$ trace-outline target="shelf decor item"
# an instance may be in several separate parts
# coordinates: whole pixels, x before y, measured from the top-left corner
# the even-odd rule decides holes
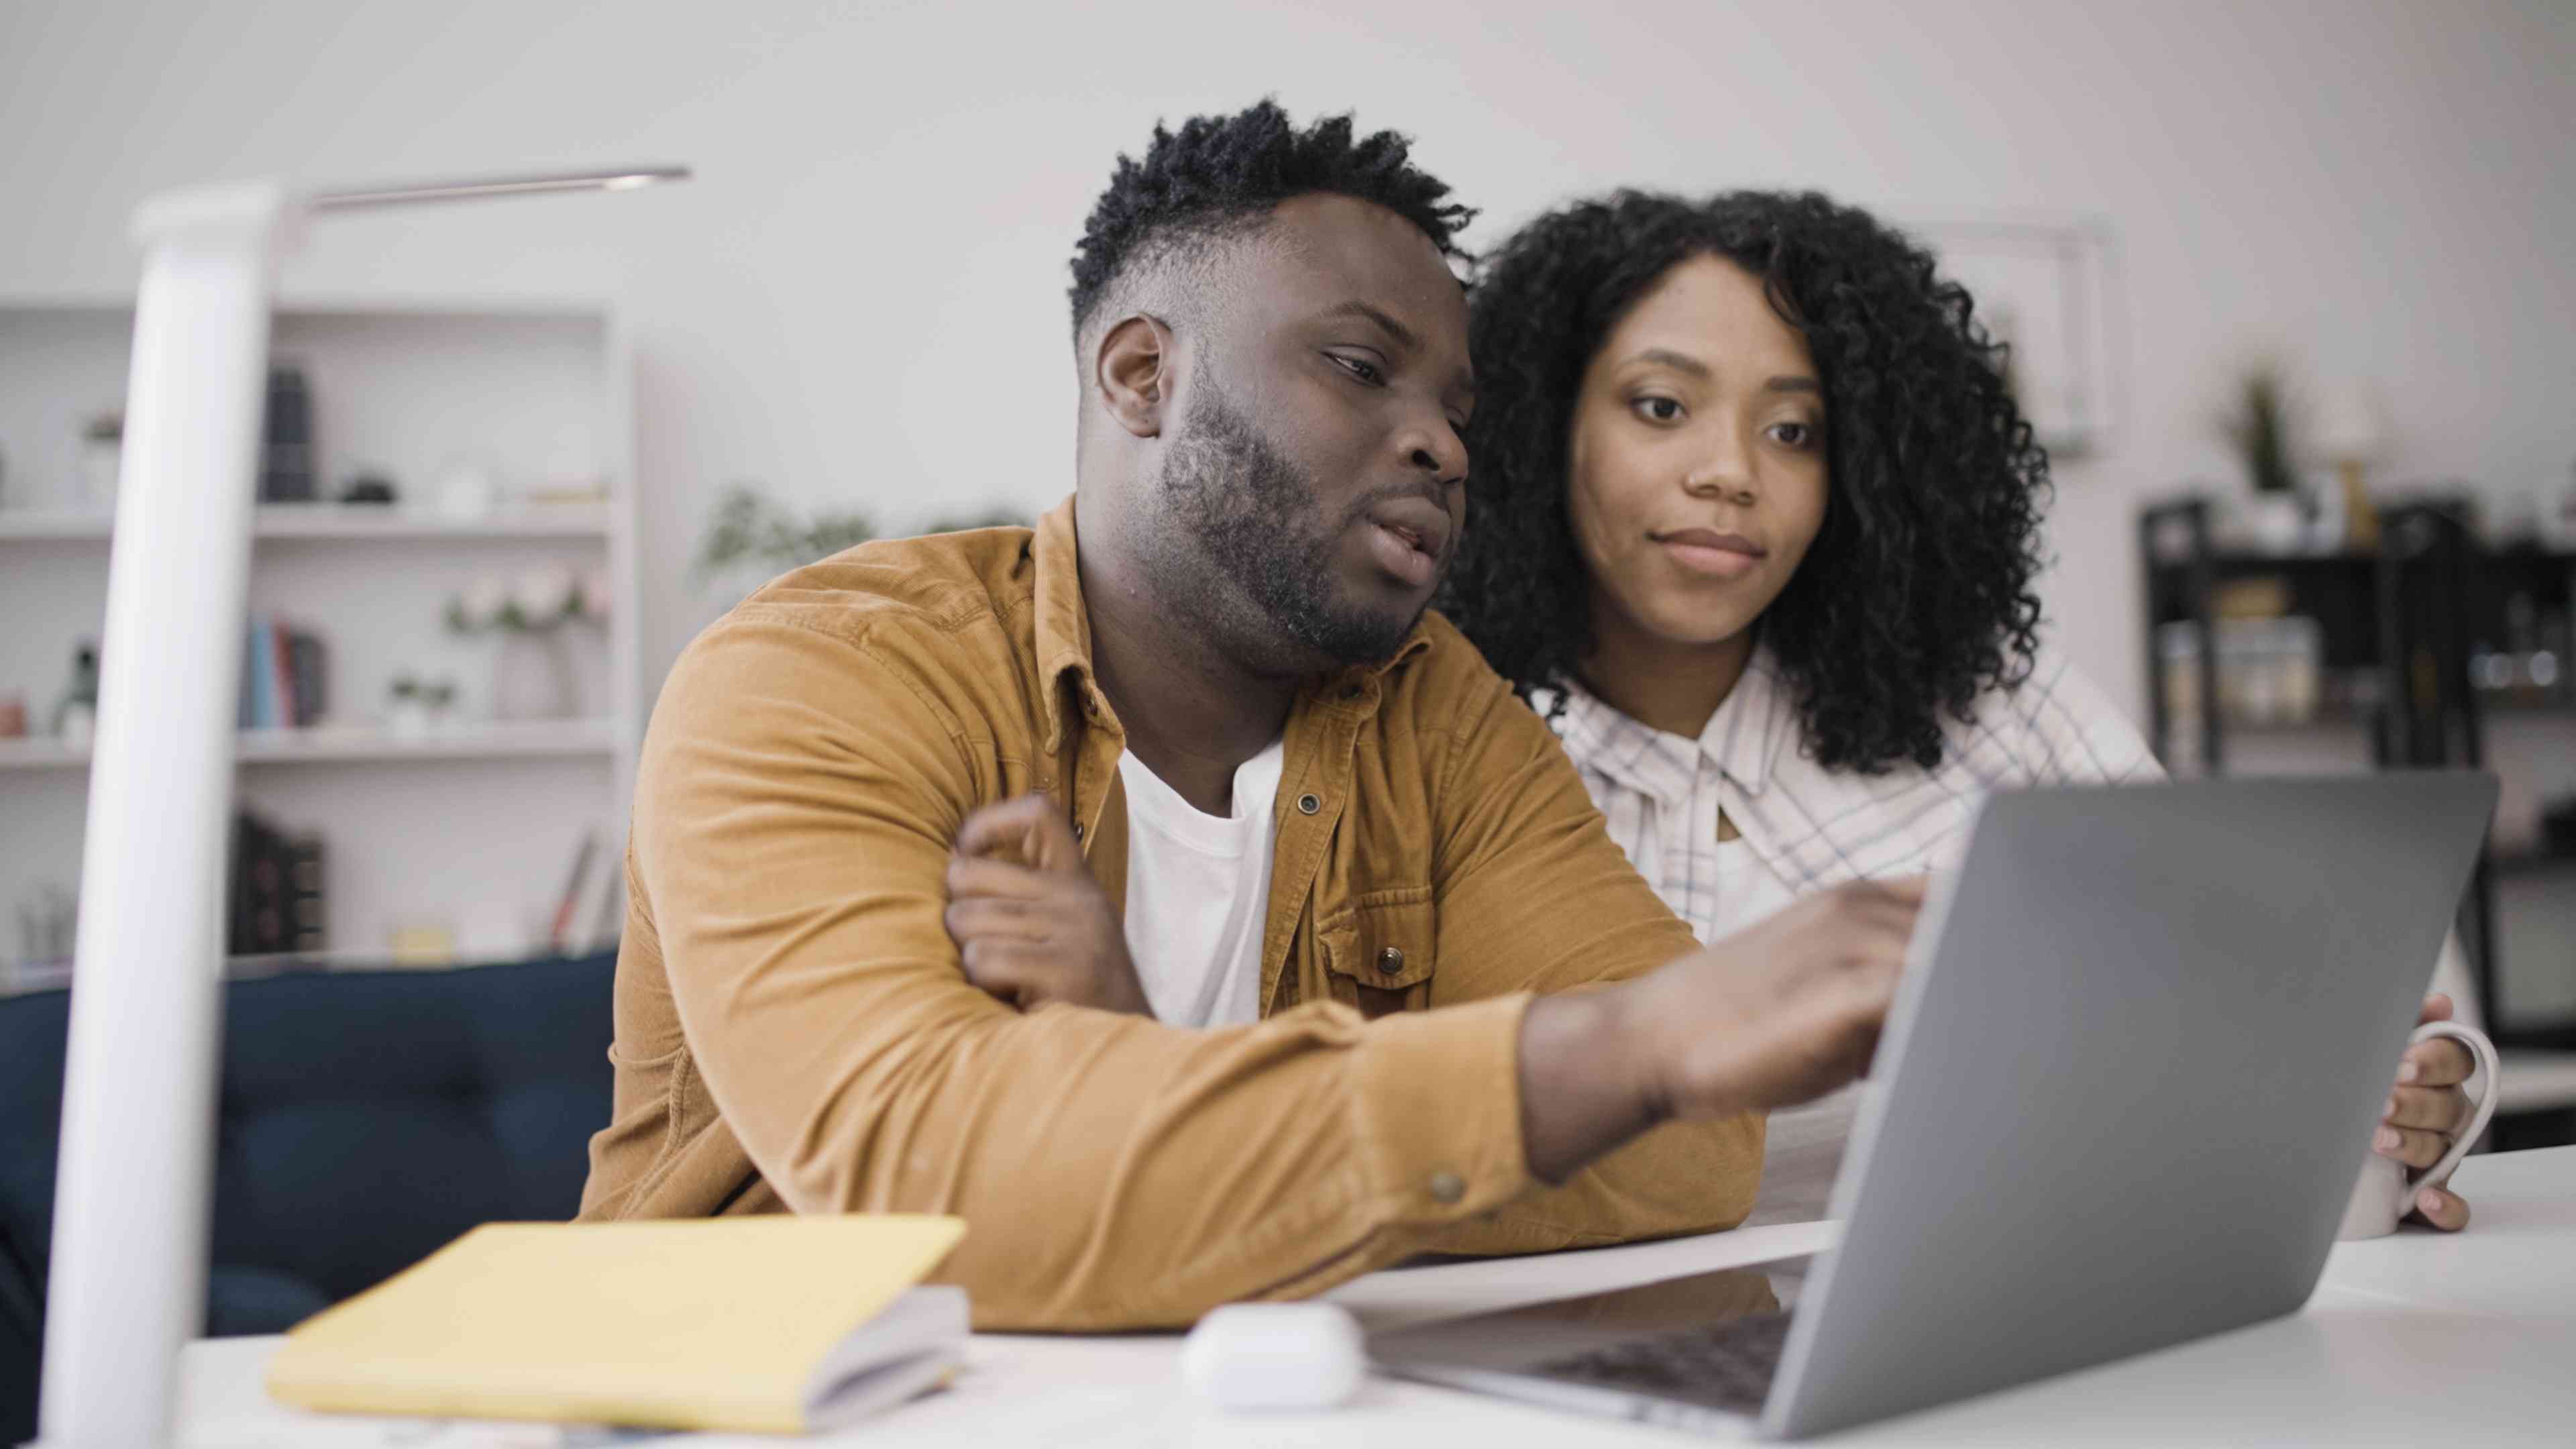
[[[496,510],[500,500],[500,488],[490,467],[479,458],[467,453],[449,458],[440,469],[432,489],[438,511],[449,518],[463,520],[482,518]]]
[[[391,507],[398,502],[398,488],[391,476],[383,470],[370,468],[355,473],[344,483],[337,501],[344,505]]]
[[[115,507],[121,466],[124,419],[121,413],[110,411],[93,415],[82,427],[79,452],[82,490],[87,503],[106,511]]]
[[[2544,542],[2556,548],[2576,550],[2576,464],[2571,464],[2569,479],[2554,508],[2543,514],[2541,525],[2541,536]]]
[[[390,684],[386,721],[387,732],[399,740],[418,740],[435,733],[444,723],[456,692],[454,681],[445,679],[425,680],[408,671],[396,675]]]
[[[2237,450],[2255,494],[2245,514],[2253,541],[2266,552],[2287,554],[2297,550],[2316,507],[2302,485],[2295,459],[2298,416],[2285,370],[2277,362],[2265,361],[2253,365],[2239,381],[2231,408],[2220,420],[2221,429]]]
[[[2328,393],[2317,421],[2316,451],[2333,466],[2338,480],[2343,516],[2340,544],[2357,552],[2377,549],[2379,533],[2378,513],[2366,489],[2366,471],[2389,451],[2389,432],[2375,392],[2354,380]]]
[[[74,745],[86,745],[92,738],[96,722],[99,697],[100,666],[97,645],[84,640],[75,650],[70,679],[51,716],[49,732],[57,738]]]
[[[45,882],[38,884],[18,906],[21,947],[20,961],[27,964],[52,963],[70,959],[77,925],[77,903],[72,893],[57,883]]]
[[[494,660],[489,709],[495,719],[518,722],[570,718],[580,713],[578,682],[568,638],[571,625],[605,622],[606,601],[600,580],[578,578],[570,568],[557,564],[530,570],[511,585],[487,577],[449,602],[446,618],[449,629],[459,634],[496,634],[501,644]]]

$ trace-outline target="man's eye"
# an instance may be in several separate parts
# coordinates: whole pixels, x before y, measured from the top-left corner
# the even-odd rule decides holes
[[[1373,364],[1363,359],[1337,354],[1325,354],[1332,360],[1361,381],[1373,385],[1383,385],[1384,374]]]
[[[1647,396],[1637,399],[1632,405],[1633,410],[1648,421],[1666,423],[1677,421],[1681,418],[1683,410],[1681,404],[1675,399],[1662,396]]]

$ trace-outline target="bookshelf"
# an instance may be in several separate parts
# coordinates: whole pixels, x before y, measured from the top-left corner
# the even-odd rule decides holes
[[[592,300],[297,297],[278,303],[271,351],[310,380],[317,489],[327,499],[360,469],[394,479],[395,504],[274,503],[255,512],[249,607],[324,638],[329,657],[328,717],[313,728],[245,730],[235,740],[235,801],[292,832],[319,832],[326,845],[326,955],[351,962],[383,962],[395,931],[440,925],[454,933],[460,956],[510,956],[510,938],[543,931],[584,833],[596,832],[609,863],[621,841],[640,721],[630,350],[615,308]],[[76,890],[87,797],[88,749],[45,734],[77,643],[100,637],[113,526],[110,507],[89,495],[79,461],[82,419],[121,406],[132,327],[130,299],[0,297],[0,619],[0,700],[22,699],[36,736],[0,740],[0,964],[28,974],[20,910],[48,884]],[[511,578],[542,566],[605,579],[613,604],[605,623],[568,625],[577,705],[570,717],[535,721],[493,718],[494,636],[456,636],[445,627],[446,602],[484,577]],[[456,682],[458,702],[429,730],[392,728],[386,710],[391,679],[407,672]],[[499,486],[494,506],[457,513],[441,507],[434,481],[459,457],[475,460]],[[525,501],[529,485],[560,481],[569,436],[605,488],[593,501]]]
[[[2510,645],[2509,598],[2531,599],[2534,623],[2576,606],[2576,551],[2531,543],[2487,548],[2459,523],[2457,508],[2417,506],[2386,509],[2378,551],[2279,556],[2217,546],[2205,501],[2187,500],[2143,509],[2139,527],[2148,642],[2151,743],[2177,773],[2254,774],[2466,766],[2491,770],[2502,785],[2494,832],[2469,885],[2460,925],[2488,1030],[2505,1056],[2508,1092],[2491,1133],[2498,1147],[2542,1146],[2576,1140],[2576,852],[2547,838],[2542,815],[2549,802],[2576,793],[2576,686],[2562,669],[2508,692],[2476,687],[2471,663],[2481,646]],[[2321,703],[2307,718],[2256,724],[2199,703],[2224,697],[2215,675],[2218,590],[2243,579],[2263,579],[2291,613],[2317,620],[2321,672],[2374,686],[2364,691],[2320,689]],[[2187,665],[2197,683],[2168,675],[2158,648],[2158,626],[2190,627],[2198,639]],[[2532,630],[2541,647],[2557,656],[2543,629]]]
[[[619,747],[615,722],[601,719],[534,722],[488,722],[441,728],[409,737],[366,725],[242,731],[237,737],[233,758],[241,764],[271,764],[500,759],[528,757],[610,755]],[[0,771],[58,769],[86,771],[91,757],[87,747],[50,739],[0,740]]]
[[[255,510],[254,541],[309,540],[456,541],[525,538],[607,538],[613,527],[613,511],[604,505],[551,505],[505,509],[474,517],[454,518],[427,511],[364,505],[320,503],[268,505]],[[112,539],[112,518],[105,512],[86,509],[0,509],[0,542],[93,542],[103,547]]]

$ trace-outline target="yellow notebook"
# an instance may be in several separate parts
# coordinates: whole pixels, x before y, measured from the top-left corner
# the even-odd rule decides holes
[[[963,1290],[917,1287],[965,1233],[960,1218],[900,1215],[770,1216],[597,1224],[492,1224],[473,1230],[403,1274],[296,1327],[271,1362],[266,1383],[273,1398],[307,1409],[368,1414],[544,1420],[679,1428],[793,1432],[837,1426],[947,1380],[959,1361],[967,1331]]]

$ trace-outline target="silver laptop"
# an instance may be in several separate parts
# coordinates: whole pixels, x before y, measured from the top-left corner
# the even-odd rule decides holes
[[[1815,1435],[2290,1314],[2313,1292],[2497,798],[2491,775],[2427,771],[2337,779],[2047,789],[1995,794],[1981,812],[1960,868],[1937,883],[1914,943],[1831,1203],[1845,1228],[1786,1313],[1773,1310],[1761,1274],[1716,1275],[1379,1335],[1369,1349],[1388,1372],[1532,1401],[1736,1438]]]

